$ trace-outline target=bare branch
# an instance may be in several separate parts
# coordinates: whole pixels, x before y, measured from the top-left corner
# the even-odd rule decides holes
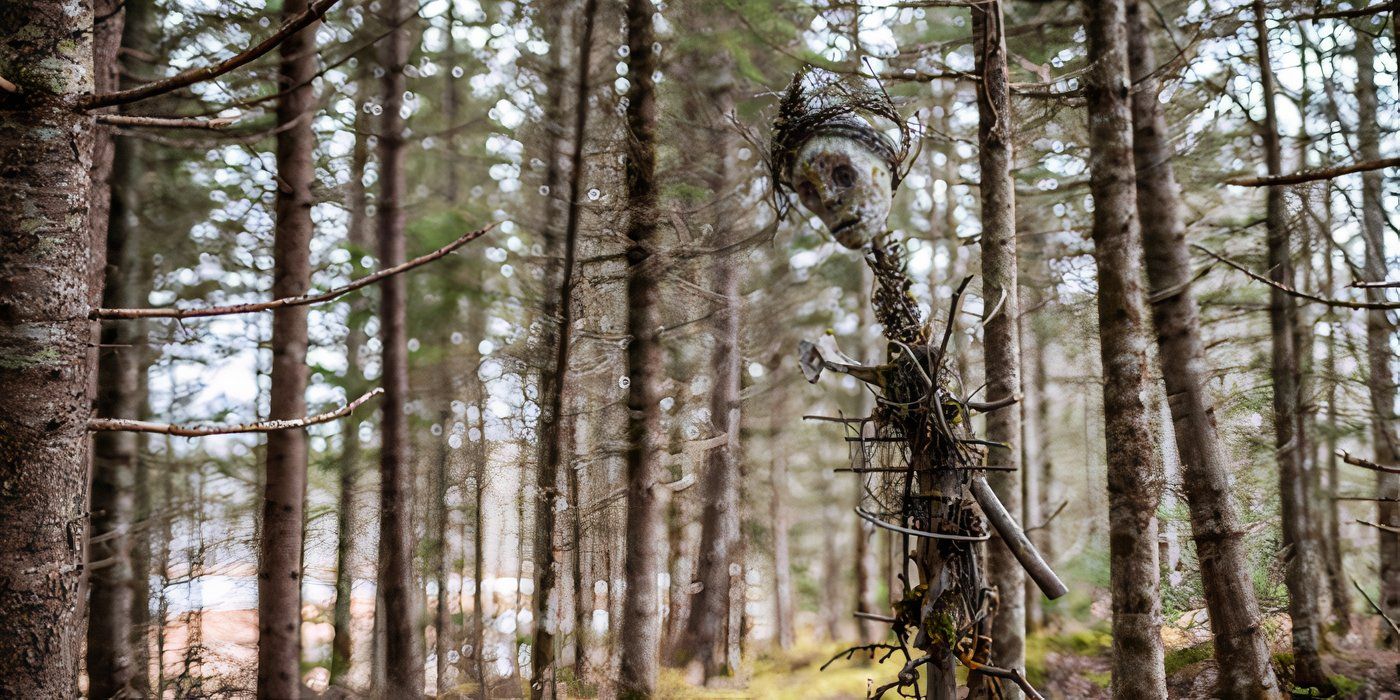
[[[1396,8],[1400,3],[1392,2],[1383,2],[1382,4],[1353,9],[1322,11],[1314,13],[1288,16],[1279,19],[1286,21],[1300,21],[1330,19],[1340,19],[1362,17],[1376,14]]]
[[[298,428],[329,422],[351,414],[354,410],[371,399],[384,393],[384,388],[376,388],[335,411],[302,418],[263,421],[236,425],[207,425],[185,426],[125,419],[103,418],[89,419],[88,431],[118,431],[155,433],[186,437],[195,437],[230,434],[265,432]]]
[[[1027,697],[1036,700],[1045,700],[1043,696],[1028,682],[1020,672],[1014,669],[1009,669],[973,663],[975,664],[968,665],[969,675],[980,674],[1012,681],[1022,690]]]
[[[1371,522],[1364,520],[1357,519],[1355,522],[1367,526],[1372,527],[1385,532],[1400,534],[1400,527],[1385,525]]]
[[[1224,184],[1247,187],[1261,187],[1279,185],[1290,185],[1330,179],[1350,174],[1400,166],[1400,156],[1325,168],[1309,169],[1293,173],[1260,177],[1226,179]]]
[[[1400,280],[1391,281],[1385,280],[1380,281],[1363,281],[1352,283],[1352,287],[1365,289],[1374,288],[1400,288]]]
[[[453,242],[432,252],[396,266],[378,271],[345,285],[325,292],[244,304],[188,309],[166,308],[118,309],[96,309],[91,317],[101,319],[194,318],[251,313],[325,302],[380,281],[391,276],[413,269],[443,257],[495,228],[499,224],[493,223],[485,227],[465,234]]]
[[[185,128],[208,129],[214,130],[226,128],[236,122],[237,118],[217,118],[211,119],[191,117],[167,117],[114,114],[100,114],[96,116],[98,123],[122,127],[177,128]]]
[[[338,0],[314,0],[305,11],[285,21],[275,33],[254,46],[216,64],[189,69],[172,76],[125,90],[93,95],[84,100],[83,107],[90,109],[130,103],[176,90],[223,75],[247,64],[271,51],[289,37],[320,19]]]
[[[1027,527],[1024,532],[1028,533],[1048,527],[1053,520],[1067,507],[1069,501],[1066,500],[1061,502],[1061,503],[1051,515],[1038,525]]]
[[[1345,450],[1339,449],[1334,453],[1346,463],[1355,466],[1380,472],[1400,474],[1400,466],[1381,465],[1381,464],[1352,455]]]
[[[1353,585],[1361,594],[1375,611],[1380,615],[1395,633],[1396,635],[1400,635],[1400,628],[1394,620],[1390,619],[1384,611],[1369,595],[1359,584],[1354,578],[1351,578]]]
[[[1360,302],[1327,298],[1300,291],[1258,274],[1238,263],[1198,244],[1191,244],[1192,247],[1262,283],[1266,284],[1291,296],[1333,307],[1362,310],[1389,310],[1400,309],[1400,303],[1390,302]]]

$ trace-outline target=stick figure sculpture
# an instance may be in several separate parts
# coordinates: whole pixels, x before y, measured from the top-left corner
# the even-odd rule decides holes
[[[991,411],[1006,405],[977,404],[952,391],[944,355],[966,279],[954,295],[948,323],[936,343],[912,296],[901,244],[886,229],[890,205],[913,137],[886,94],[820,71],[799,71],[781,102],[768,152],[780,213],[787,205],[786,191],[795,193],[802,206],[817,216],[839,244],[861,252],[874,274],[873,307],[889,345],[887,363],[867,367],[841,353],[831,336],[800,344],[800,363],[809,382],[816,382],[825,370],[849,374],[871,386],[878,400],[871,417],[830,419],[846,425],[853,460],[849,469],[861,478],[862,502],[855,514],[900,538],[906,558],[899,576],[902,591],[889,617],[862,611],[857,614],[891,624],[894,639],[851,648],[831,661],[864,652],[882,661],[897,656],[904,662],[895,679],[875,689],[875,698],[893,690],[903,697],[927,697],[940,700],[956,698],[955,664],[961,661],[971,675],[1014,682],[1031,697],[1040,697],[1018,671],[990,665],[988,631],[999,593],[983,585],[977,546],[996,530],[1050,599],[1067,592],[984,481],[986,442],[974,438],[969,428],[971,411]],[[875,128],[867,118],[885,119],[900,130],[898,144]]]

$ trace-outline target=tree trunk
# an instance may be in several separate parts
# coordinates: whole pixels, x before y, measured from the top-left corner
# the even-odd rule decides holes
[[[1133,96],[1134,155],[1137,177],[1137,204],[1142,226],[1147,271],[1154,298],[1152,309],[1157,335],[1158,352],[1183,472],[1182,485],[1187,502],[1216,653],[1220,668],[1218,693],[1231,698],[1271,698],[1279,693],[1250,573],[1238,506],[1230,489],[1228,461],[1216,425],[1213,402],[1206,385],[1207,375],[1198,309],[1190,284],[1193,270],[1186,244],[1181,200],[1174,174],[1166,122],[1157,97],[1156,62],[1146,18],[1139,0],[1128,0],[1129,52],[1133,80],[1140,86]]]
[[[1270,287],[1270,312],[1275,445],[1278,463],[1284,555],[1292,631],[1295,687],[1331,688],[1319,654],[1319,617],[1317,563],[1313,539],[1309,536],[1309,521],[1297,434],[1299,395],[1299,368],[1293,332],[1296,310],[1292,297],[1277,288]],[[1274,86],[1263,0],[1253,2],[1257,53],[1265,111],[1263,133],[1268,174],[1282,174],[1281,146],[1277,123]],[[1290,253],[1290,233],[1282,186],[1272,186],[1267,192],[1268,263],[1271,281],[1292,287],[1293,268]]]
[[[1039,341],[1035,338],[1030,315],[1023,313],[1018,322],[1018,332],[1021,343],[1022,424],[1020,438],[1022,474],[1023,528],[1042,528],[1026,534],[1039,549],[1044,540],[1044,486],[1041,480],[1043,464],[1042,428],[1040,422],[1044,399],[1041,368],[1036,365],[1044,356],[1035,346]],[[1041,603],[1043,597],[1034,582],[1026,580],[1023,585],[1026,628],[1028,634],[1040,631],[1044,626],[1044,607]],[[1028,306],[1034,307],[1033,296]]]
[[[338,484],[336,575],[336,597],[333,612],[333,637],[329,684],[344,688],[349,682],[354,650],[352,604],[356,554],[357,499],[356,488],[362,468],[358,421],[350,420],[344,426]],[[352,251],[352,259],[358,261],[371,243],[367,210],[368,199],[363,180],[368,163],[372,124],[366,110],[362,108],[356,110],[356,138],[352,149],[346,206],[349,214],[347,242]],[[348,395],[359,395],[365,383],[360,358],[368,339],[361,320],[370,310],[365,295],[351,295],[348,302],[350,309],[346,340],[346,386]]]
[[[0,546],[0,615],[8,631],[0,645],[0,695],[33,698],[75,698],[83,634],[80,604],[89,447],[86,422],[90,416],[88,346],[90,342],[88,265],[91,246],[89,176],[95,118],[73,108],[75,100],[93,90],[93,9],[88,0],[36,0],[6,4],[0,74],[18,86],[22,95],[0,94],[0,268],[6,272],[0,284],[0,387],[0,471],[6,478],[0,497],[0,520],[9,528]]]
[[[1084,6],[1091,67],[1085,79],[1089,124],[1094,253],[1098,274],[1098,308],[1108,473],[1113,650],[1112,687],[1115,698],[1166,698],[1159,589],[1157,508],[1160,498],[1162,472],[1147,402],[1151,392],[1151,377],[1147,366],[1148,320],[1139,272],[1142,268],[1142,246],[1134,187],[1132,114],[1130,108],[1125,8],[1122,0],[1087,0]]]
[[[1367,381],[1371,402],[1371,435],[1375,462],[1388,465],[1400,464],[1400,438],[1397,434],[1392,343],[1396,330],[1385,310],[1366,311],[1366,330]],[[1380,158],[1380,139],[1376,91],[1375,48],[1368,32],[1358,29],[1355,57],[1357,63],[1358,139],[1358,157],[1363,160]],[[1388,267],[1384,246],[1385,229],[1382,172],[1373,170],[1362,174],[1362,237],[1365,243],[1364,274],[1368,281],[1386,280]],[[1400,619],[1400,533],[1378,529],[1380,587],[1379,606],[1391,620]],[[1400,526],[1400,474],[1376,472],[1376,495],[1384,500],[1377,503],[1377,523],[1392,528]],[[1400,649],[1400,639],[1388,625],[1381,624],[1379,644],[1388,649]],[[1367,299],[1373,302],[1384,302],[1385,289],[1367,288]]]
[[[741,313],[740,272],[734,258],[716,253],[711,262],[711,290],[720,306],[712,317],[711,335],[714,340],[709,367],[713,383],[709,396],[710,421],[716,433],[727,435],[726,443],[709,451],[701,482],[701,530],[699,556],[696,571],[700,589],[692,598],[685,649],[702,668],[705,680],[737,672],[727,662],[727,640],[742,635],[731,623],[731,579],[742,566],[740,534],[740,393],[741,385],[740,318]],[[733,209],[728,193],[732,190],[732,131],[721,126],[713,131],[710,158],[702,167],[707,174],[705,181],[719,215],[714,223],[716,247],[731,245],[748,219]],[[731,67],[721,58],[713,65],[701,65],[697,82],[705,88],[703,98],[712,114],[727,115],[734,105],[734,80]]]
[[[1326,484],[1324,505],[1326,516],[1326,537],[1333,545],[1327,549],[1329,580],[1331,589],[1332,615],[1338,634],[1344,636],[1351,630],[1351,587],[1343,571],[1344,551],[1345,542],[1341,538],[1341,520],[1339,496],[1340,462],[1336,453],[1338,448],[1338,431],[1328,429],[1325,433],[1326,465]],[[1324,368],[1323,372],[1326,383],[1326,408],[1325,418],[1329,427],[1338,425],[1337,337],[1340,332],[1336,309],[1329,309],[1325,321],[1331,326],[1325,342]],[[1325,281],[1329,296],[1337,295],[1332,245],[1325,250]],[[1326,203],[1330,198],[1330,187],[1324,202],[1325,222],[1331,222],[1331,208]]]
[[[405,278],[396,274],[381,282],[379,318],[382,349],[382,383],[385,393],[382,401],[380,465],[381,487],[379,558],[380,588],[383,592],[386,679],[382,694],[388,697],[421,697],[423,685],[423,666],[417,639],[419,610],[414,601],[413,473],[408,457],[408,436],[404,408],[408,392]],[[378,255],[381,269],[404,262],[405,126],[401,112],[406,84],[404,70],[410,50],[410,35],[402,0],[385,0],[382,7],[387,22],[397,25],[382,42],[382,119],[377,137],[379,142]]]
[[[657,574],[664,535],[656,485],[665,438],[661,425],[660,397],[664,366],[659,332],[661,271],[651,252],[658,239],[656,228],[657,190],[655,179],[656,100],[653,76],[658,67],[652,18],[654,8],[650,0],[628,0],[626,14],[628,81],[626,156],[628,263],[627,291],[629,344],[627,348],[628,405],[627,496],[625,561],[626,597],[619,633],[620,655],[619,696],[624,698],[647,697],[654,691],[657,675],[660,622],[657,589]]]
[[[259,638],[258,697],[267,699],[297,697],[301,691],[300,651],[303,518],[307,479],[307,437],[305,428],[274,431],[267,435],[266,463],[258,579]],[[314,172],[313,156],[316,140],[311,125],[315,97],[311,82],[317,70],[314,24],[288,38],[278,47],[282,59],[278,88],[284,91],[278,102],[276,152],[278,170],[272,296],[276,298],[305,294],[309,286]],[[308,341],[307,306],[281,308],[273,311],[270,419],[289,419],[306,415],[305,389],[309,374],[306,358]],[[294,17],[306,10],[307,0],[291,0],[283,6],[284,17]]]
[[[972,8],[972,21],[979,115],[979,153],[982,230],[981,239],[984,313],[991,314],[984,326],[984,358],[988,400],[995,401],[1020,393],[1019,297],[1016,244],[1012,128],[1007,71],[1007,56],[1000,0]],[[992,658],[996,666],[1023,670],[1025,662],[1024,570],[1000,537],[994,536],[987,544],[988,583],[1000,593],[992,622]],[[991,471],[986,478],[1010,513],[1021,515],[1021,453],[1016,448],[988,447],[988,463],[1012,467],[1010,471]],[[1013,446],[1021,437],[1021,404],[1015,403],[986,415],[986,440]],[[1006,683],[1005,696],[1014,699],[1023,696],[1018,688]]]
[[[559,231],[556,222],[557,207],[551,202],[547,235],[552,238],[550,260],[562,258],[562,264],[546,278],[557,285],[557,293],[548,297],[542,315],[547,329],[544,348],[553,351],[553,364],[541,373],[539,433],[541,442],[537,486],[534,560],[537,578],[534,596],[535,633],[532,648],[532,698],[544,697],[544,674],[551,672],[555,656],[553,628],[557,614],[556,582],[559,568],[555,558],[556,512],[554,505],[559,485],[559,471],[565,455],[564,442],[567,437],[562,430],[572,334],[574,274],[582,181],[585,167],[584,154],[589,106],[590,59],[597,0],[587,0],[583,9],[583,27],[579,39],[567,207],[563,230]],[[545,126],[552,134],[546,180],[550,193],[559,191],[559,164],[564,124],[564,95],[567,65],[562,38],[566,20],[562,4],[555,4],[553,26],[558,62],[552,66],[547,80],[552,89]]]
[[[795,642],[793,590],[789,541],[789,517],[787,507],[788,481],[787,460],[778,444],[781,434],[779,417],[783,413],[775,407],[771,414],[769,449],[771,464],[771,510],[773,534],[774,602],[775,637],[780,650],[790,650]]]
[[[137,433],[105,432],[94,435],[90,508],[87,655],[88,697],[109,698],[136,691],[139,670],[135,663],[134,582],[131,561],[131,534],[135,521],[135,473],[141,442]],[[140,227],[132,224],[137,186],[142,174],[138,159],[140,144],[131,139],[115,139],[110,129],[97,134],[93,160],[90,222],[94,244],[105,249],[106,274],[92,279],[89,284],[102,284],[102,306],[117,307],[140,305],[143,296]],[[94,412],[102,417],[139,418],[143,403],[141,374],[144,370],[145,325],[139,320],[111,322],[101,329]],[[124,29],[126,10],[110,0],[102,0],[95,9],[109,19],[96,29],[94,39],[95,87],[98,93],[118,89],[118,45],[144,39],[131,29]]]

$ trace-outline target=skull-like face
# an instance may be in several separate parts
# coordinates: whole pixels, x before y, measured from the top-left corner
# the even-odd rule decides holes
[[[838,135],[821,135],[809,139],[801,148],[793,164],[790,177],[792,186],[804,206],[819,217],[840,244],[850,249],[859,249],[885,232],[892,199],[891,173],[886,161],[856,140]]]

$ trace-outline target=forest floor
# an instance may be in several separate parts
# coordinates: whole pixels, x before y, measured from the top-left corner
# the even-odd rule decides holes
[[[843,645],[811,643],[780,654],[761,653],[754,659],[746,677],[710,687],[697,687],[686,682],[680,670],[665,670],[658,696],[683,700],[726,700],[744,698],[784,700],[859,700],[867,697],[867,689],[890,680],[899,667],[893,660],[882,666],[859,654],[850,661],[839,660],[822,672],[820,666],[847,647]],[[1027,674],[1033,685],[1052,699],[1095,700],[1109,698],[1111,639],[1104,628],[1083,628],[1032,637],[1027,644]],[[1400,653],[1361,648],[1337,649],[1325,658],[1340,694],[1334,697],[1361,700],[1400,698]],[[1169,645],[1166,660],[1170,697],[1182,700],[1210,697],[1217,673],[1209,641],[1186,644]],[[1288,677],[1290,655],[1280,652],[1274,657],[1282,675]]]

